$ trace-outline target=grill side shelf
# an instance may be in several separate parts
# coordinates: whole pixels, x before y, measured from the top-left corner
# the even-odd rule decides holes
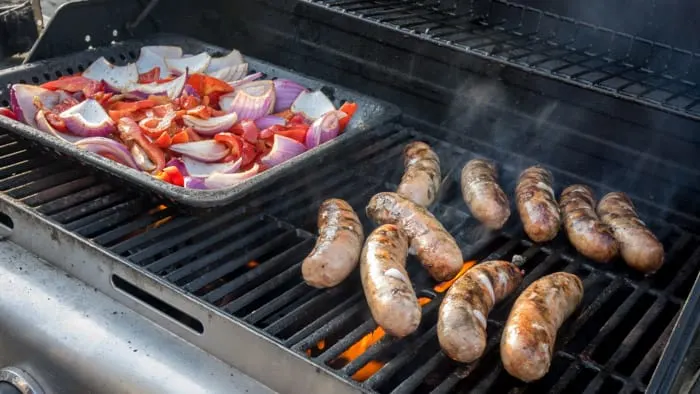
[[[148,318],[189,342],[198,346],[279,392],[358,393],[358,388],[348,384],[328,370],[313,364],[300,355],[263,336],[248,325],[208,306],[169,283],[88,241],[75,236],[52,221],[41,217],[25,206],[2,194],[0,198],[0,211],[13,221],[13,231],[7,238],[34,253]],[[117,287],[113,285],[115,275],[138,290],[191,317],[201,324],[201,331],[186,326],[148,304],[123,291],[124,285]],[[314,379],[300,379],[299,376],[314,376]]]

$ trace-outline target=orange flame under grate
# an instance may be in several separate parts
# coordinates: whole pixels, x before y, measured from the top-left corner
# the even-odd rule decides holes
[[[350,347],[338,357],[346,365],[362,355],[368,349],[384,337],[385,332],[380,326],[376,329],[363,337]],[[356,381],[361,382],[366,380],[379,370],[386,363],[376,360],[371,360],[356,372],[351,378]],[[442,282],[434,286],[434,290],[439,293],[446,292],[454,282],[476,264],[476,261],[470,261],[464,263],[458,274],[452,279],[448,281]],[[427,297],[421,297],[417,299],[421,307],[429,303],[433,300]],[[315,346],[321,351],[326,344],[323,339]],[[307,354],[311,355],[311,350],[307,350]]]

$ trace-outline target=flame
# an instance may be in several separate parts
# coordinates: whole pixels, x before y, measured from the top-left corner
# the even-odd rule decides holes
[[[464,263],[464,264],[456,276],[452,279],[438,284],[434,286],[434,290],[439,293],[442,293],[449,289],[452,285],[455,282],[462,276],[471,268],[476,264],[476,261],[472,260],[474,261],[469,261]]]
[[[256,267],[260,264],[256,261],[252,260],[246,264],[246,267],[251,268],[251,269]]]
[[[174,218],[172,216],[168,216],[164,218],[157,221],[150,225],[148,225],[146,229],[154,229],[159,227],[165,224]],[[160,204],[160,205],[148,211],[148,214],[151,215],[164,210],[167,209],[167,205]]]

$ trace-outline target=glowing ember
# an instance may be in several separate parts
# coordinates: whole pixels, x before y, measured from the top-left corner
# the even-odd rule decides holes
[[[434,286],[434,290],[439,293],[442,293],[448,290],[454,282],[458,279],[472,267],[476,264],[476,261],[469,261],[465,262],[463,266],[458,273],[454,278],[448,281],[442,282]]]
[[[253,260],[250,260],[246,265],[247,267],[252,269],[253,268],[257,267],[259,264],[259,263]]]

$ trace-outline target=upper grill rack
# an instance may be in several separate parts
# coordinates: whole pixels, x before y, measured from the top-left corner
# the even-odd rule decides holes
[[[646,279],[617,263],[611,266],[593,265],[576,255],[561,236],[548,246],[535,245],[524,239],[517,217],[511,219],[502,233],[484,233],[468,214],[455,185],[458,166],[475,155],[461,147],[400,126],[386,126],[353,143],[352,155],[337,157],[333,165],[309,163],[299,177],[257,194],[249,204],[211,216],[191,216],[114,186],[83,168],[77,168],[42,154],[10,135],[0,135],[0,190],[71,230],[227,313],[251,325],[282,345],[309,357],[323,368],[333,369],[346,380],[372,359],[387,363],[360,386],[366,391],[384,393],[434,392],[439,393],[479,391],[488,392],[602,392],[613,391],[644,392],[681,307],[700,268],[700,249],[697,237],[668,224],[653,222],[652,227],[667,248],[667,264],[655,275]],[[435,321],[441,295],[432,289],[433,283],[415,261],[409,261],[409,272],[420,295],[434,299],[424,307],[423,323],[417,333],[400,341],[382,339],[351,363],[339,362],[337,356],[376,327],[368,312],[356,274],[339,287],[325,291],[306,287],[300,276],[300,263],[312,247],[317,207],[323,198],[336,197],[347,199],[360,214],[368,233],[372,227],[361,212],[369,197],[378,191],[393,189],[401,174],[401,151],[405,143],[418,138],[433,144],[442,159],[447,181],[433,211],[456,237],[467,259],[510,259],[515,253],[526,257],[524,287],[540,276],[561,270],[578,274],[584,280],[586,295],[580,312],[563,327],[552,370],[543,380],[527,386],[507,376],[500,365],[497,348],[500,331],[514,296],[496,308],[489,319],[489,351],[481,361],[465,367],[448,360],[439,350],[435,333]],[[511,191],[519,168],[504,167],[504,189]],[[556,172],[558,188],[574,180]],[[325,339],[323,350],[315,345]]]
[[[431,42],[541,75],[654,107],[695,119],[700,119],[700,98],[698,53],[528,6],[505,0],[450,1],[362,0],[300,0],[376,23]]]

